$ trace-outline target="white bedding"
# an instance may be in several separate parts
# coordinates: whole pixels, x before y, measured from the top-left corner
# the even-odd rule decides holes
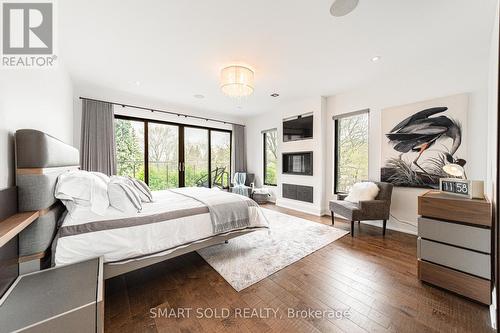
[[[146,257],[165,255],[180,247],[215,236],[213,230],[210,214],[205,213],[177,218],[159,222],[83,233],[61,237],[57,237],[55,247],[55,265],[64,265],[103,255],[105,263],[120,264]],[[154,203],[143,203],[143,210],[139,213],[123,213],[110,206],[103,217],[90,212],[85,216],[74,218],[68,213],[61,227],[82,225],[90,222],[121,219],[133,217],[143,217],[165,212],[204,207],[202,203],[186,196],[166,190],[153,192]],[[250,228],[267,228],[268,224],[260,208],[251,206],[249,208]]]

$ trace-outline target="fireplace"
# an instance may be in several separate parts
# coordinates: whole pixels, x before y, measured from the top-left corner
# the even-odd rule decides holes
[[[307,152],[303,152],[283,153],[282,158],[282,170],[283,174],[306,175],[313,176],[313,154],[312,150]]]

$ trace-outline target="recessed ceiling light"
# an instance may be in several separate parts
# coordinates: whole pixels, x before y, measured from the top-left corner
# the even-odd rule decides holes
[[[337,17],[341,17],[346,15],[352,12],[357,6],[359,2],[359,0],[335,0],[331,6],[330,11],[331,15]]]
[[[199,99],[203,99],[205,96],[201,94],[196,94],[192,96],[196,98]]]
[[[371,58],[371,61],[374,62],[378,62],[381,58],[381,56],[375,56]]]
[[[272,93],[270,96],[275,98],[280,96],[279,95],[278,93],[277,93]]]

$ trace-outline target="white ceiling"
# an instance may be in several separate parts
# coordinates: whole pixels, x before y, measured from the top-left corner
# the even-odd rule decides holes
[[[59,53],[76,85],[89,83],[188,107],[245,116],[270,110],[277,103],[305,97],[329,95],[394,74],[413,71],[452,62],[459,68],[468,62],[486,60],[497,0],[361,0],[357,9],[346,17],[334,18],[328,12],[333,0],[258,0],[246,1],[224,0],[169,0],[130,1],[118,0],[59,0]],[[219,88],[219,72],[221,68],[234,63],[248,64],[255,70],[255,94],[239,103],[223,95]],[[372,63],[371,58],[376,55],[383,57],[378,63]],[[275,91],[281,95],[277,100],[268,96]],[[194,94],[204,94],[204,99],[193,98]]]

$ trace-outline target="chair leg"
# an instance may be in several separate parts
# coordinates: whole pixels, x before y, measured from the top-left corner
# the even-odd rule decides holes
[[[334,213],[335,212],[331,211],[331,215],[332,225],[334,225]]]
[[[383,233],[384,237],[386,233],[386,226],[387,220],[383,220]]]
[[[353,238],[354,234],[354,220],[352,220],[351,223],[351,235]]]

